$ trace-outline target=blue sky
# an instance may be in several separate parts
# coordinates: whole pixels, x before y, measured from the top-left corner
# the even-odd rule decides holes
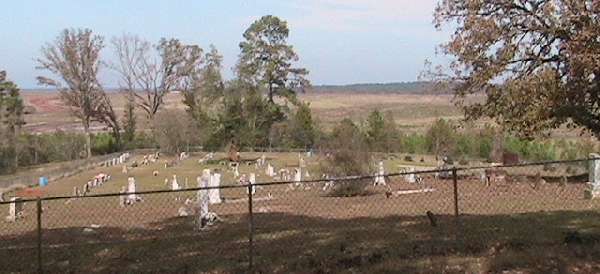
[[[224,56],[224,73],[227,78],[232,76],[231,67],[235,64],[243,31],[255,20],[266,14],[276,15],[288,21],[291,32],[289,42],[293,44],[301,58],[300,64],[310,70],[310,79],[315,84],[339,84],[373,82],[414,81],[423,68],[425,59],[436,60],[435,47],[450,37],[447,33],[436,31],[432,24],[432,15],[436,0],[266,0],[247,1],[237,0],[207,1],[111,0],[93,1],[57,0],[47,1],[21,0],[3,3],[3,13],[0,19],[0,70],[7,70],[10,78],[23,88],[37,88],[35,77],[44,73],[35,69],[35,60],[40,54],[40,48],[47,42],[53,41],[63,28],[88,28],[105,37],[107,46],[103,52],[103,58],[110,61],[113,54],[109,41],[111,37],[127,33],[136,34],[151,42],[156,42],[162,37],[180,39],[186,43],[197,44],[206,49],[213,43]],[[105,86],[116,87],[115,76],[106,68],[100,78]]]

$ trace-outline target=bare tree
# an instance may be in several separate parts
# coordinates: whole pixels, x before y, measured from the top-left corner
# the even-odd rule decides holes
[[[41,49],[42,57],[37,60],[39,69],[47,70],[61,79],[56,80],[40,76],[36,78],[40,84],[55,87],[60,91],[60,97],[63,102],[70,107],[71,113],[76,117],[80,119],[86,135],[86,142],[87,158],[91,157],[91,141],[90,124],[94,121],[106,122],[118,135],[119,130],[118,123],[113,123],[115,115],[111,103],[97,78],[100,67],[100,52],[103,47],[103,37],[94,34],[88,29],[65,29],[53,43],[49,43]]]
[[[118,63],[111,67],[119,74],[121,79],[120,83],[123,90],[132,94],[136,99],[136,105],[146,113],[150,121],[154,120],[155,114],[160,110],[164,103],[164,97],[171,91],[182,89],[186,85],[193,82],[190,78],[197,74],[203,62],[203,50],[197,45],[186,45],[175,39],[161,39],[155,47],[137,36],[131,35],[124,35],[112,40]]]

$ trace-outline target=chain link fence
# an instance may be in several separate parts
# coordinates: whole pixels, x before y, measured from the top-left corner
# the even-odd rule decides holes
[[[130,273],[146,272],[169,273],[209,272],[214,273],[327,273],[351,270],[361,273],[370,272],[493,273],[508,270],[536,272],[576,272],[587,273],[600,271],[600,199],[592,199],[593,193],[588,182],[594,182],[597,159],[584,159],[573,161],[549,162],[521,165],[438,169],[344,178],[259,183],[252,185],[229,184],[216,187],[191,188],[174,191],[157,191],[99,194],[82,197],[49,197],[0,203],[0,211],[17,215],[0,223],[0,258],[0,273],[69,272]],[[334,196],[330,190],[344,184],[365,184],[364,195],[350,197]],[[201,213],[202,192],[218,190],[219,202],[208,205],[209,214]]]

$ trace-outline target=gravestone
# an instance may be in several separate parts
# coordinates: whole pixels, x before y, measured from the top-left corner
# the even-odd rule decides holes
[[[589,177],[588,188],[585,190],[584,195],[586,199],[592,199],[600,197],[600,154],[592,153],[588,157],[592,160],[589,160]]]
[[[126,194],[126,187],[123,186],[119,193],[122,195],[119,195],[119,206],[121,207],[125,207],[126,205],[126,198],[124,194],[125,192]]]
[[[296,186],[299,186],[301,184],[302,178],[302,173],[300,168],[296,168],[298,169],[295,169],[294,180]]]
[[[266,162],[266,158],[265,154],[262,154],[261,158],[260,159],[260,164],[258,165],[263,166]]]
[[[132,204],[136,202],[138,197],[137,196],[135,193],[136,191],[136,185],[135,178],[133,177],[129,177],[128,180],[127,193],[129,193],[127,196],[127,202],[128,204]]]
[[[273,166],[269,163],[267,166],[266,173],[267,176],[273,177],[277,174],[275,174]]]
[[[233,168],[234,178],[236,178],[240,176],[239,170],[239,166],[237,163]]]
[[[479,178],[480,182],[484,184],[489,185],[488,177],[485,171],[485,169],[481,169],[479,172]]]
[[[384,178],[385,173],[384,169],[384,165],[383,161],[380,161],[378,167],[378,172],[375,178],[374,186],[382,185],[386,185],[385,176]]]
[[[254,195],[255,195],[256,191],[256,185],[255,187],[256,181],[256,177],[255,173],[250,173],[249,178],[249,183],[251,186],[251,194]],[[248,190],[247,191],[248,193]]]
[[[322,174],[321,178],[325,180],[327,180],[322,189],[323,191],[327,191],[329,189],[333,188],[336,182],[329,180],[330,178],[328,174]]]
[[[416,177],[414,173],[412,172],[415,172],[415,168],[414,167],[410,167],[406,170],[410,173],[405,175],[405,180],[409,183],[416,183]]]
[[[198,228],[201,229],[205,228],[208,224],[209,211],[209,207],[210,199],[208,190],[204,189],[200,189],[197,194],[198,198],[198,221],[197,219]],[[210,170],[206,169],[203,172],[202,176],[197,178],[198,186],[200,188],[207,188],[210,180]]]
[[[20,197],[13,197],[10,199],[9,210],[9,214],[6,219],[10,222],[14,222],[18,219],[23,217],[23,203]]]
[[[209,198],[210,204],[217,204],[221,203],[220,190],[218,187],[220,187],[221,178],[221,174],[219,173],[215,173],[210,175],[209,187],[214,187],[209,190]]]
[[[180,187],[177,180],[177,176],[175,175],[173,175],[173,179],[171,181],[171,190],[175,191],[176,190],[180,190]]]
[[[90,186],[89,182],[83,185],[83,189],[82,193],[83,191],[83,196],[85,196],[89,191],[89,184]]]

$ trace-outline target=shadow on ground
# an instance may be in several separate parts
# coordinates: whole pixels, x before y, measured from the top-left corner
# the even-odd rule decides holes
[[[332,273],[353,271],[359,273],[503,273],[520,272],[525,273],[585,273],[600,272],[600,214],[596,212],[566,212],[562,211],[490,216],[461,216],[459,220],[451,216],[436,216],[437,226],[433,227],[426,216],[393,216],[381,218],[330,219],[275,213],[259,213],[254,215],[255,230],[254,239],[254,271],[258,273]],[[152,272],[157,273],[248,273],[248,220],[246,215],[223,216],[222,222],[204,231],[194,231],[193,217],[174,218],[139,229],[100,228],[85,232],[82,227],[43,230],[43,267],[46,273],[79,273],[83,272],[126,273]],[[0,237],[0,273],[35,272],[37,268],[36,233],[32,232],[22,235]]]

